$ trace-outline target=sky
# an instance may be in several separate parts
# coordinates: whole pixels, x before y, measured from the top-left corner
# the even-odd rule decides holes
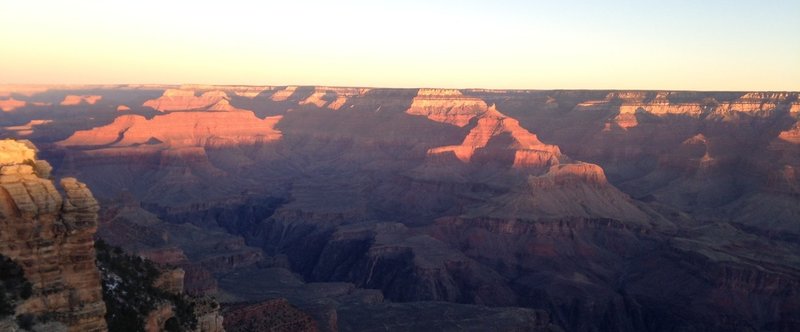
[[[526,89],[594,89],[751,90],[800,91],[800,0],[717,0],[501,1],[446,0],[362,1],[314,1],[310,0],[258,1],[180,1],[156,0],[118,1],[0,0],[0,84],[118,84],[122,83],[288,85]]]

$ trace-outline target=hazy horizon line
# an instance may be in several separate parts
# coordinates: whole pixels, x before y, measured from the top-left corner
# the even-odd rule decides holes
[[[796,90],[774,90],[762,89],[740,90],[708,89],[682,89],[660,88],[547,88],[508,88],[486,87],[457,87],[435,86],[380,86],[358,85],[314,84],[248,84],[227,83],[223,84],[209,83],[0,83],[0,86],[9,87],[19,86],[54,87],[94,87],[94,88],[106,86],[130,86],[157,87],[161,86],[176,87],[206,86],[227,87],[315,87],[338,88],[387,89],[402,90],[427,89],[482,91],[630,91],[653,92],[665,91],[672,92],[775,92],[800,93],[800,89]]]

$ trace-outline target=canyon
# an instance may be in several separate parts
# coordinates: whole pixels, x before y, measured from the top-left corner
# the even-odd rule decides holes
[[[428,327],[442,330],[691,331],[763,330],[786,331],[800,329],[800,154],[800,92],[750,92],[395,89],[291,86],[117,85],[99,86],[3,87],[0,137],[32,140],[54,167],[23,165],[29,157],[13,157],[29,178],[34,170],[84,181],[99,202],[97,233],[102,240],[160,264],[181,267],[184,282],[171,284],[191,294],[213,296],[221,303],[226,330],[283,324],[309,330],[342,331],[387,328],[412,331]],[[44,184],[43,209],[52,214],[58,192]],[[284,321],[263,313],[278,312]]]

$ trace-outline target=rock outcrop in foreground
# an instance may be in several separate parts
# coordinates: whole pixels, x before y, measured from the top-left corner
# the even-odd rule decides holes
[[[32,295],[16,307],[15,316],[33,317],[36,321],[52,320],[65,325],[67,331],[107,331],[104,313],[106,309],[102,296],[99,271],[96,267],[93,237],[97,227],[98,204],[87,187],[73,178],[63,178],[60,183],[65,195],[61,195],[49,178],[50,166],[45,161],[37,160],[35,147],[29,142],[2,140],[0,144],[0,253],[23,267],[25,277],[32,285]]]

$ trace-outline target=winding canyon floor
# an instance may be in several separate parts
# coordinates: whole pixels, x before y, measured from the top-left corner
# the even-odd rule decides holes
[[[313,318],[321,330],[528,330],[617,331],[800,330],[800,101],[798,92],[524,91],[300,87],[115,85],[111,86],[0,86],[0,137],[32,140],[61,176],[73,176],[88,184],[101,204],[100,238],[161,263],[181,266],[186,272],[186,291],[213,295],[225,303],[254,302],[282,298]]]

